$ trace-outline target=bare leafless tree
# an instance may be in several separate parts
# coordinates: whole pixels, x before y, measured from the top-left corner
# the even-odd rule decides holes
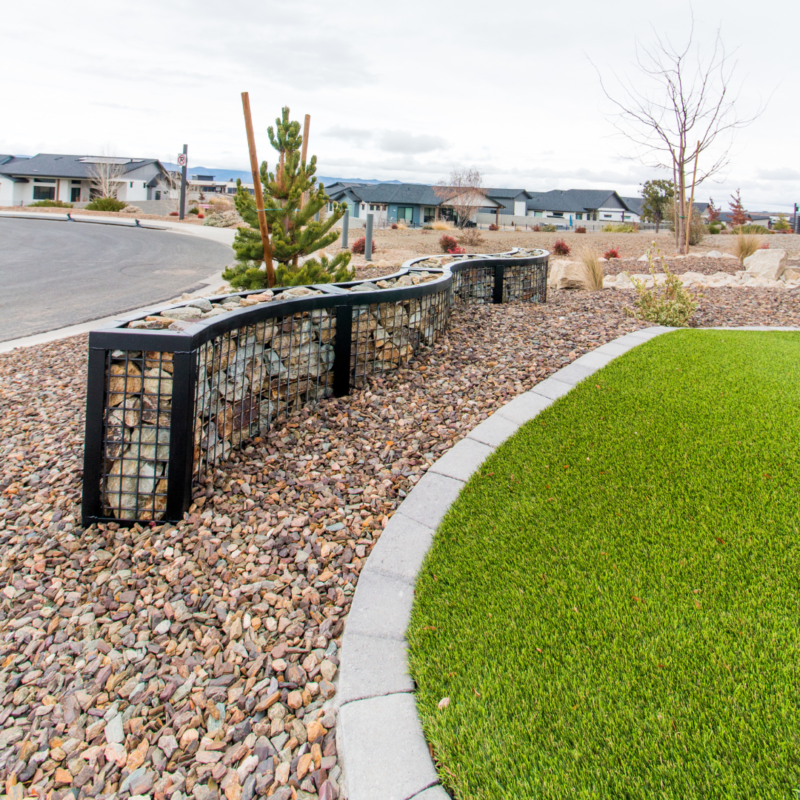
[[[124,162],[120,159],[104,156],[99,156],[91,162],[88,170],[91,187],[92,197],[109,198],[116,198],[120,188],[124,171]]]
[[[453,208],[458,226],[461,228],[474,217],[480,208],[486,205],[486,195],[483,185],[483,178],[481,172],[476,168],[453,168],[449,176],[434,187],[434,193],[442,200],[442,204]]]
[[[610,90],[598,69],[602,90],[615,107],[613,116],[616,127],[636,147],[632,155],[647,166],[671,171],[675,186],[676,249],[682,254],[688,251],[688,223],[696,186],[723,170],[729,163],[733,133],[752,122],[764,111],[760,107],[753,116],[743,117],[737,113],[738,92],[733,89],[732,81],[736,63],[726,51],[718,28],[713,44],[703,52],[695,41],[694,20],[685,47],[677,48],[667,39],[656,34],[654,44],[648,50],[637,44],[636,74],[621,80],[615,75],[617,86]]]

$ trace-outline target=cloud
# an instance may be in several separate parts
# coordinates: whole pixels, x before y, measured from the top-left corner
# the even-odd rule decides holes
[[[326,130],[323,135],[333,138],[340,139],[353,143],[357,143],[372,138],[373,132],[367,129],[361,128],[355,128],[336,125]]]
[[[775,169],[761,169],[757,171],[757,180],[780,181],[795,181],[800,180],[800,172],[796,170],[785,168],[779,168]]]
[[[381,150],[394,153],[411,154],[419,154],[444,149],[448,146],[446,141],[443,137],[426,134],[412,134],[407,132],[395,130],[387,130],[378,135],[378,144]]]

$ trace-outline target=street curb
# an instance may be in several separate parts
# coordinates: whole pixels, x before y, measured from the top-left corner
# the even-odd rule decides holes
[[[432,465],[391,518],[363,568],[347,619],[341,649],[337,748],[347,800],[448,800],[449,796],[441,785],[416,710],[413,681],[408,670],[405,634],[409,624],[416,578],[439,524],[469,478],[489,454],[525,424],[583,380],[629,350],[675,328],[656,326],[627,334],[589,352],[497,410]],[[702,329],[719,330],[795,331],[799,328],[742,326]]]

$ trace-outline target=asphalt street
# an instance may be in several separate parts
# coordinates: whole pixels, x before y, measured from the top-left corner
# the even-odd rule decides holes
[[[234,259],[231,248],[218,242],[174,232],[74,222],[0,218],[0,342],[98,319],[171,299],[192,288]]]

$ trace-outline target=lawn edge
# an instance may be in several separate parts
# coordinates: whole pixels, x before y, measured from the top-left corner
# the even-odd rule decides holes
[[[347,619],[341,649],[337,748],[347,800],[449,800],[449,795],[440,784],[417,711],[407,657],[406,631],[410,620],[416,578],[439,524],[467,481],[488,456],[521,427],[587,377],[639,345],[678,328],[655,326],[626,334],[586,354],[504,405],[444,454],[429,469],[393,515],[363,568]],[[795,326],[724,326],[692,330],[799,331]]]

